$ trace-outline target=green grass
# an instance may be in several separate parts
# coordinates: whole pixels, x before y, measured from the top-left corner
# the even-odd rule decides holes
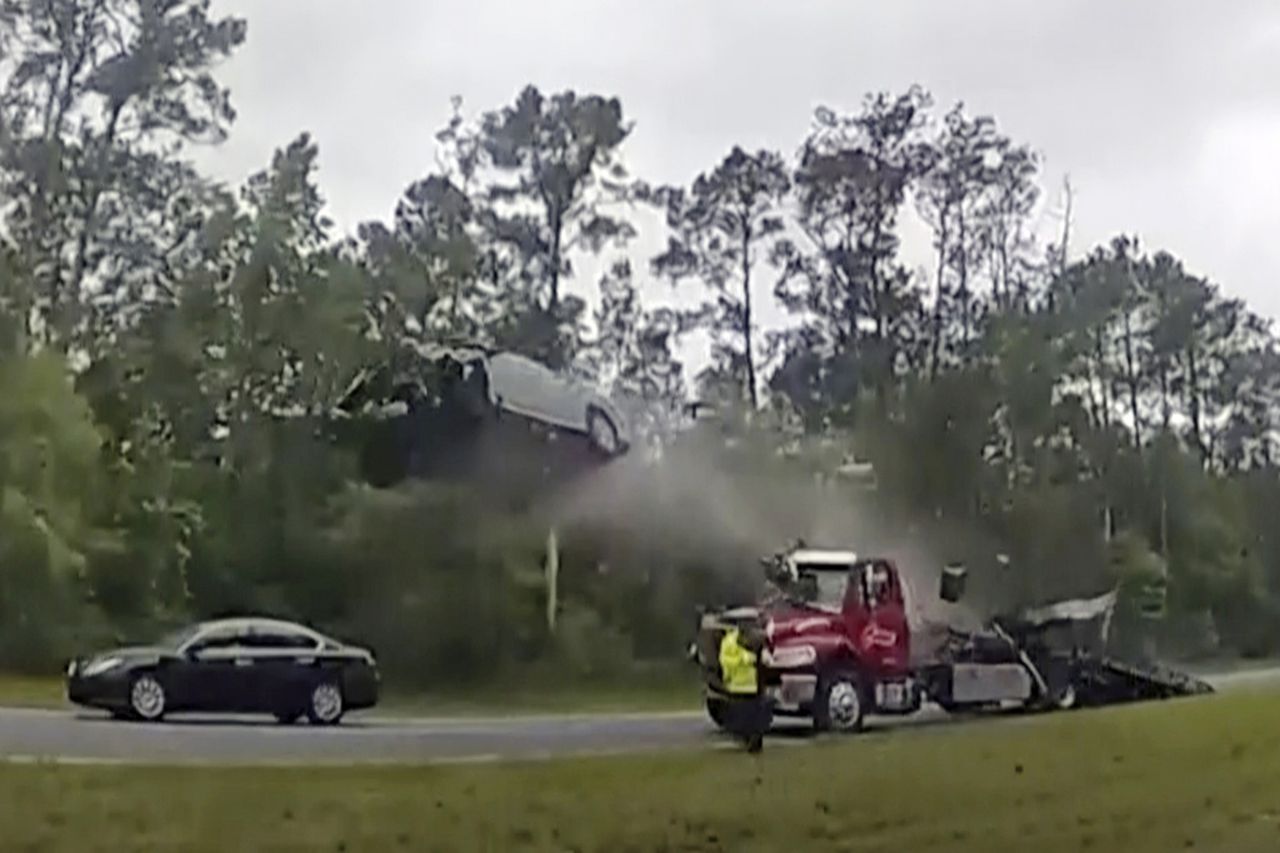
[[[700,683],[696,671],[686,670],[643,675],[630,683],[596,683],[557,685],[536,684],[499,687],[485,686],[467,690],[455,689],[419,694],[389,690],[377,707],[369,713],[391,716],[470,715],[500,716],[525,714],[638,712],[659,711],[693,711],[701,707]],[[63,682],[59,678],[0,675],[0,707],[62,708],[67,706]]]
[[[700,709],[702,702],[702,688],[698,672],[690,666],[649,670],[636,672],[627,681],[565,682],[507,680],[503,683],[463,688],[450,688],[422,694],[401,693],[392,688],[388,690],[376,712],[380,714],[437,715],[468,714],[497,715],[555,713],[689,711]]]
[[[736,750],[489,766],[309,768],[163,768],[0,766],[0,820],[7,850],[335,850],[824,851],[1117,851],[1275,851],[1280,840],[1280,696],[1241,695],[883,734],[819,743],[810,748],[768,747],[758,760]]]
[[[59,678],[39,676],[0,675],[0,707],[23,707],[42,708],[59,707],[66,704],[64,681]]]

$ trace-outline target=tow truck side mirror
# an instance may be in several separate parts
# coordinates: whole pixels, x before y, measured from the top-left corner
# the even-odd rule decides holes
[[[962,564],[953,563],[943,567],[940,583],[939,595],[942,600],[951,603],[959,602],[964,594],[967,578],[967,570]]]
[[[787,573],[785,568],[781,562],[775,557],[761,557],[760,561],[765,579],[770,582],[776,584],[782,583],[786,578]]]

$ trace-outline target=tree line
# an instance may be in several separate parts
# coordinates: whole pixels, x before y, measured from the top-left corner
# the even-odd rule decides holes
[[[315,139],[302,132],[237,189],[218,184],[192,166],[188,147],[226,139],[236,114],[217,69],[245,40],[246,21],[214,15],[207,0],[0,0],[0,666],[40,669],[85,644],[139,636],[184,619],[240,610],[276,613],[368,639],[405,683],[500,676],[514,666],[585,676],[680,653],[696,603],[747,593],[760,543],[734,526],[768,500],[711,526],[669,521],[712,517],[745,494],[793,494],[856,507],[868,541],[889,528],[977,566],[984,596],[1008,606],[1120,587],[1166,586],[1168,607],[1157,618],[1124,620],[1129,641],[1154,639],[1167,654],[1269,653],[1279,644],[1280,544],[1269,518],[1280,505],[1276,452],[1277,344],[1268,322],[1166,252],[1125,236],[1086,250],[1070,246],[1070,211],[1051,240],[1033,227],[1044,196],[1039,155],[963,104],[940,111],[922,88],[870,95],[852,112],[821,108],[793,151],[732,149],[684,187],[656,185],[630,172],[624,147],[634,128],[616,97],[524,87],[509,104],[471,115],[457,99],[423,176],[405,189],[390,218],[341,234],[326,217]],[[361,373],[401,358],[407,344],[460,338],[518,351],[595,382],[627,401],[657,468],[713,471],[731,485],[711,495],[685,483],[653,507],[577,516],[561,530],[560,595],[554,631],[545,616],[546,495],[496,496],[469,482],[422,480],[371,486],[361,467],[369,439],[321,427]],[[878,484],[872,497],[825,480],[853,457],[874,462]],[[906,217],[923,222],[932,240],[931,268],[913,269],[900,240]],[[632,250],[647,211],[658,212],[664,250],[648,259]],[[679,344],[696,331],[711,339],[707,368],[690,374]],[[682,425],[683,404],[693,397],[717,404],[713,425]],[[582,295],[581,268],[601,266],[594,308]],[[789,322],[774,329],[759,318],[768,304],[784,308]],[[668,285],[699,296],[696,308],[677,307]]]

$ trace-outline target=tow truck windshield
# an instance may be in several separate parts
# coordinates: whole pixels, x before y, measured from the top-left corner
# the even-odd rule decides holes
[[[795,578],[784,591],[788,598],[806,605],[834,611],[841,611],[851,590],[858,596],[859,604],[874,607],[885,602],[891,594],[892,584],[888,568],[880,561],[867,560],[854,562],[847,565],[823,564],[796,564],[795,569]]]
[[[797,564],[795,579],[786,591],[789,598],[802,604],[828,610],[838,611],[842,609],[849,587],[853,566]]]

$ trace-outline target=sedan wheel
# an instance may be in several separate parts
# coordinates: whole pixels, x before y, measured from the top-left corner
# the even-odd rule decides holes
[[[130,707],[136,716],[147,721],[155,721],[161,719],[164,713],[166,705],[166,696],[163,687],[155,677],[144,673],[133,680],[130,690]]]
[[[344,711],[344,705],[341,690],[336,683],[326,681],[316,685],[311,693],[308,711],[308,718],[313,724],[328,725],[335,724],[340,721]]]

